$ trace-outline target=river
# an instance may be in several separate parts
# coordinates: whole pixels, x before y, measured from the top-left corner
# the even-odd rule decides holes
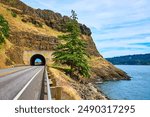
[[[111,99],[116,100],[150,100],[150,66],[138,65],[117,65],[115,66],[121,69],[127,73],[128,75],[132,77],[131,80],[127,81],[129,80],[112,81],[107,81],[101,84],[98,84],[98,87],[100,87],[101,91]]]

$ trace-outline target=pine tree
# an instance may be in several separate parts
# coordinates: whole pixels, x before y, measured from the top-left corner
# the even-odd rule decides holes
[[[68,34],[59,36],[58,38],[62,40],[63,40],[64,43],[60,44],[56,47],[54,54],[53,52],[54,57],[54,61],[63,65],[66,65],[70,67],[70,73],[69,71],[70,77],[78,76],[80,75],[87,78],[88,77],[90,77],[89,70],[90,70],[89,67],[87,60],[88,55],[85,50],[86,48],[86,44],[82,39],[81,41],[80,36],[81,34],[79,25],[77,21],[77,14],[72,10],[71,12],[72,14],[70,18],[72,19],[67,23],[67,28]]]

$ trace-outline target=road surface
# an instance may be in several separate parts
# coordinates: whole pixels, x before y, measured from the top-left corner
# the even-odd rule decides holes
[[[0,100],[39,100],[40,98],[41,93],[42,83],[44,72],[44,66],[26,66],[24,67],[19,67],[6,69],[0,70]]]

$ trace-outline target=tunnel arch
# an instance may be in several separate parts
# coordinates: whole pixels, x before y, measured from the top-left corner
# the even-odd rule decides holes
[[[46,60],[44,56],[40,54],[36,54],[32,56],[30,60],[30,65],[35,66],[33,65],[37,65],[36,62],[36,59],[40,59],[41,61],[41,63],[39,64],[38,65],[44,65],[46,64]]]

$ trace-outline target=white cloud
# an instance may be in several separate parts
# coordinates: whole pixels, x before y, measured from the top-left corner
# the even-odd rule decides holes
[[[100,53],[102,49],[107,51],[102,51],[102,54],[106,57],[116,55],[114,56],[121,55],[130,54],[143,53],[150,52],[150,47],[146,47],[142,45],[133,45],[131,44],[138,43],[150,42],[150,36],[148,35],[142,36],[144,37],[139,37],[139,35],[146,34],[150,33],[150,6],[150,0],[62,0],[64,1],[56,0],[43,0],[45,1],[37,0],[32,0],[32,5],[31,1],[25,0],[21,0],[27,2],[36,8],[40,7],[41,8],[45,8],[50,9],[63,14],[64,15],[70,15],[71,8],[72,9],[73,9],[77,12],[79,19],[80,22],[85,24],[93,29],[93,36],[96,43],[97,47],[100,51]],[[123,50],[119,49],[117,50],[113,47],[123,47],[125,46],[128,48],[133,48],[133,51],[132,49],[128,50]],[[137,49],[138,50],[134,50],[134,48],[142,48],[141,50]],[[109,47],[113,49],[110,51]]]

